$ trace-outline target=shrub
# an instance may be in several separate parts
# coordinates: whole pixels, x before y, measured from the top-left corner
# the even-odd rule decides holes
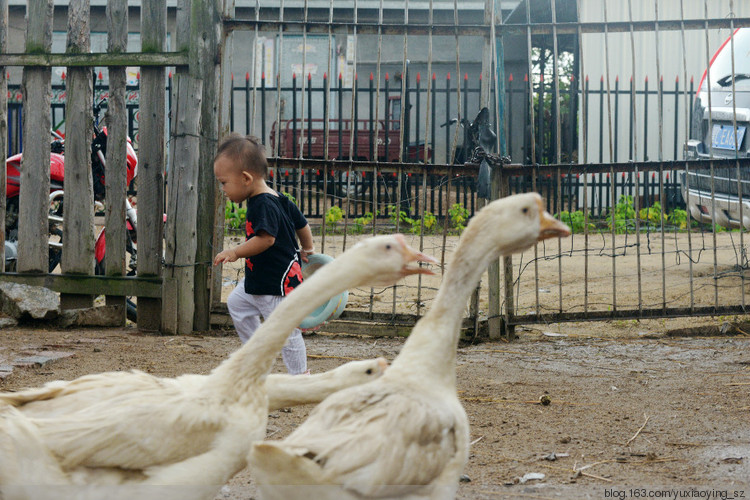
[[[629,228],[634,226],[635,212],[633,205],[633,199],[631,196],[621,195],[614,209],[610,211],[606,218],[608,226],[611,231],[614,228],[615,233],[620,234],[628,232]]]
[[[335,232],[338,223],[343,217],[343,212],[341,208],[335,205],[330,207],[326,213],[325,218],[327,224],[330,228],[330,232]]]
[[[246,220],[246,208],[238,206],[236,203],[227,200],[225,207],[225,230],[237,230],[243,228]]]
[[[469,211],[459,203],[454,203],[448,211],[452,227],[459,236],[465,228],[469,217]]]
[[[660,226],[662,217],[666,222],[668,219],[667,213],[662,215],[662,210],[660,202],[655,202],[652,206],[648,208],[644,208],[639,211],[639,215],[640,219],[646,221],[650,225],[656,226]]]
[[[573,233],[583,233],[586,225],[585,220],[585,215],[583,211],[579,210],[571,212],[565,210],[555,215],[555,217],[568,225]],[[595,225],[589,222],[588,226],[589,230],[595,229]]]

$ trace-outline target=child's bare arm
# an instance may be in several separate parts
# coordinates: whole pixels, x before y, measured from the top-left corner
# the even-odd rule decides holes
[[[247,258],[261,253],[271,247],[275,242],[275,237],[265,232],[261,231],[253,237],[241,244],[233,248],[225,250],[217,254],[214,260],[214,265],[221,263],[226,263],[233,262],[241,258]]]
[[[307,256],[314,253],[314,243],[312,233],[309,224],[295,231],[300,241],[301,247],[301,256],[303,261],[306,262],[308,261]]]

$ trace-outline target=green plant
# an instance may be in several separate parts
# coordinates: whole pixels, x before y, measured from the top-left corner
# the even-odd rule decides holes
[[[326,212],[325,219],[329,227],[331,232],[335,232],[338,223],[343,217],[343,212],[341,208],[334,205]]]
[[[620,234],[626,233],[631,225],[632,227],[635,216],[635,210],[633,207],[633,199],[631,196],[621,195],[614,209],[610,211],[606,218],[608,226],[610,230],[614,229],[615,233]]]
[[[412,229],[415,223],[413,219],[409,218],[406,212],[402,210],[399,210],[397,206],[393,205],[389,205],[388,208],[390,213],[389,217],[393,225],[400,227],[403,225],[408,225],[410,230]],[[419,224],[419,221],[415,222]]]
[[[295,197],[290,193],[285,191],[286,192],[282,192],[283,195],[287,197],[290,201],[296,205],[297,203],[297,201]]]
[[[687,229],[687,212],[682,209],[674,209],[668,217],[668,221],[679,229]]]
[[[362,217],[358,217],[353,219],[353,224],[352,229],[355,234],[361,234],[367,226],[371,224],[375,216],[379,214],[377,210],[374,215],[372,212],[368,212]]]
[[[425,211],[423,216],[424,222],[424,229],[425,233],[429,233],[434,231],[437,227],[437,219],[434,214],[428,211]],[[417,220],[415,225],[416,226],[412,228],[412,232],[417,233],[419,232],[421,225],[420,220]],[[416,227],[416,231],[414,230]]]
[[[469,211],[459,203],[454,203],[448,211],[452,226],[457,234],[461,234],[465,228],[469,217]]]
[[[225,230],[236,230],[243,227],[246,219],[246,208],[238,206],[236,203],[227,200],[225,207]]]
[[[554,216],[568,225],[573,233],[583,233],[586,226],[585,215],[582,210],[578,210],[571,212],[564,210]],[[595,225],[589,222],[588,225],[589,230],[595,229]]]
[[[662,217],[666,222],[668,219],[667,213],[662,215],[662,208],[660,202],[656,202],[650,207],[641,209],[639,212],[640,219],[646,221],[650,225],[656,226],[661,224]]]

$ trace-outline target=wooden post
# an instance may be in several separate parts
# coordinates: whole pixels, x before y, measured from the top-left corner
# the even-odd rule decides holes
[[[141,67],[141,90],[140,103],[138,208],[139,206],[138,265],[138,275],[146,277],[160,277],[162,273],[164,192],[165,150],[165,69],[161,67]],[[166,34],[166,0],[143,0],[141,10],[141,24],[142,52],[162,52],[165,46]],[[160,330],[161,314],[161,299],[140,297],[138,301],[138,329],[144,331],[156,331]]]
[[[50,114],[51,96],[51,68],[27,67],[23,70],[22,91],[24,104],[23,121],[24,147],[20,180],[19,209],[19,231],[17,268],[19,272],[47,273],[49,265],[48,238],[48,222],[49,204],[48,199],[50,184],[50,140],[51,118]],[[25,50],[27,54],[51,52],[53,11],[53,0],[38,0],[27,4],[27,25]]]
[[[203,43],[192,43],[190,47],[190,75],[203,81],[203,88],[201,108],[199,169],[198,188],[198,204],[201,208],[197,221],[197,231],[198,243],[195,260],[195,301],[194,330],[202,331],[210,329],[210,317],[211,301],[210,294],[212,262],[215,251],[214,230],[215,215],[218,208],[216,201],[218,189],[213,173],[212,161],[216,150],[218,139],[219,93],[220,83],[218,62],[220,58],[221,14],[216,1],[201,1],[202,8],[194,7],[191,12],[191,40],[201,40]]]
[[[173,114],[171,139],[172,151],[168,180],[169,192],[167,213],[180,215],[168,218],[166,230],[165,273],[163,287],[162,332],[173,334],[189,334],[193,332],[194,310],[194,264],[197,244],[196,223],[198,208],[198,195],[197,188],[199,165],[197,161],[200,146],[199,135],[200,114],[194,112],[201,106],[202,82],[185,74],[177,74],[174,80],[175,97],[172,109]]]
[[[504,271],[504,293],[505,319],[501,318],[500,311],[499,265],[497,275],[498,280],[493,292],[491,287],[490,300],[490,318],[494,318],[489,322],[490,338],[496,338],[505,333],[508,340],[514,339],[514,327],[508,324],[514,308],[512,256],[502,258]],[[505,83],[504,50],[502,34],[496,36],[495,42],[496,70],[496,78],[497,84],[496,89],[497,111],[498,115],[497,124],[498,153],[502,156],[507,155],[507,150],[505,122]],[[491,188],[494,198],[508,196],[508,178],[504,176],[501,168],[495,168],[492,173],[492,181]],[[502,24],[502,13],[499,0],[495,0],[495,24]]]
[[[64,274],[81,274],[92,275],[94,271],[94,221],[93,184],[91,168],[91,140],[93,132],[93,85],[91,68],[81,67],[67,67],[67,74],[65,168],[64,189],[65,187],[63,232],[64,248],[62,254],[61,268]],[[89,26],[90,12],[90,0],[70,0],[68,7],[68,26],[66,52],[70,54],[88,53],[90,46]],[[61,309],[73,309],[93,306],[93,295],[60,294]]]
[[[125,94],[127,81],[126,67],[109,67],[109,98],[107,112],[107,124],[108,130],[106,160],[107,167],[106,182],[107,186],[105,223],[106,231],[106,257],[104,261],[104,273],[108,276],[123,276],[126,268],[126,245],[127,237],[125,220],[126,214],[127,169],[127,114]],[[109,0],[106,9],[108,36],[108,52],[113,55],[127,52],[128,11],[127,0]],[[120,320],[124,326],[126,317],[126,298],[122,296],[106,296],[107,305],[120,305],[123,310]]]
[[[500,316],[500,267],[499,260],[490,263],[488,270],[488,334],[491,339],[498,339],[502,334],[502,320]],[[490,107],[490,88],[494,76],[492,71],[493,63],[499,65],[503,63],[499,56],[493,61],[492,55],[497,46],[494,29],[491,34],[485,38],[483,53],[483,58],[481,98],[481,104]],[[495,0],[486,0],[485,7],[485,24],[494,25],[496,16],[502,17],[499,2]],[[495,166],[492,171],[491,193],[490,195],[493,200],[500,197],[499,180],[502,176],[499,166]],[[497,77],[496,99],[500,100],[504,98],[504,87],[500,77],[504,73],[502,68],[497,67]],[[503,133],[503,115],[500,111],[496,117],[498,137]],[[498,151],[502,153],[501,148],[497,147]],[[498,110],[502,109],[499,105]]]
[[[2,165],[5,165],[7,154],[7,89],[6,68],[0,65],[0,161]],[[6,206],[6,191],[7,173],[5,168],[0,168],[0,272],[5,272],[5,228]],[[7,53],[8,16],[8,0],[0,0],[0,53]]]

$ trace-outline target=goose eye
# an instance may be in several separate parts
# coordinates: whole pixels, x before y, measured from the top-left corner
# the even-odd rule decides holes
[[[371,375],[373,372],[374,371],[370,368],[371,369],[367,369],[366,372],[367,375]]]
[[[388,250],[392,249],[391,248],[391,244],[386,244],[385,248]]]
[[[522,210],[523,214],[528,214],[529,210],[529,208],[528,207],[524,207]]]

